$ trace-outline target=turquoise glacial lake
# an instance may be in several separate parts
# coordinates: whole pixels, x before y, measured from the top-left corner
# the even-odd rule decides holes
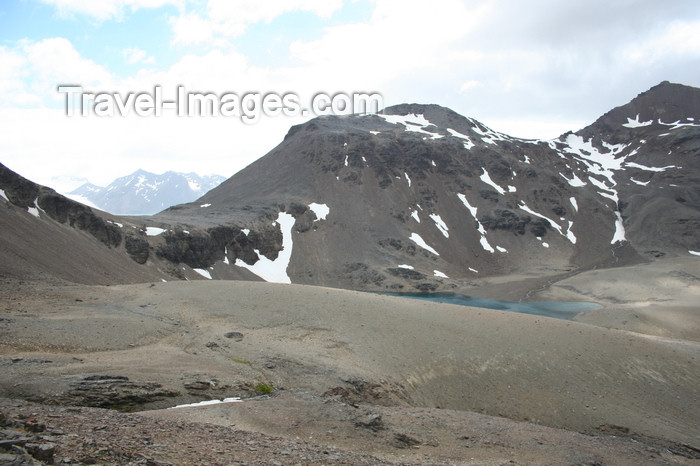
[[[456,294],[448,293],[380,293],[385,295],[409,298],[435,302],[467,306],[520,313],[548,317],[563,319],[571,319],[579,312],[603,308],[600,304],[589,302],[517,302],[479,298]]]

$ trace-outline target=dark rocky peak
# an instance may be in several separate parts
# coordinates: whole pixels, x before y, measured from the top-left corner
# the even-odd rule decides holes
[[[615,108],[603,115],[592,124],[577,133],[587,139],[596,136],[607,138],[612,143],[617,143],[634,136],[663,133],[674,129],[700,127],[700,89],[665,81],[640,94],[627,104]]]

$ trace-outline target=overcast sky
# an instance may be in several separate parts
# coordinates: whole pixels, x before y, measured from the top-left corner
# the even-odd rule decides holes
[[[225,93],[297,93],[302,102],[319,92],[379,92],[386,106],[405,102],[436,103],[479,120],[496,130],[520,137],[549,139],[569,130],[577,130],[663,80],[700,87],[700,5],[699,1],[617,0],[568,1],[554,0],[431,0],[4,0],[0,5],[0,162],[30,179],[66,192],[85,179],[102,186],[139,168],[159,173],[171,170],[230,176],[279,144],[290,126],[309,119],[289,116],[263,117],[251,126],[234,117],[178,117],[172,112],[161,116],[67,117],[64,96],[57,91],[58,85],[77,84],[96,92],[151,92],[156,84],[173,95],[178,84],[194,91]]]

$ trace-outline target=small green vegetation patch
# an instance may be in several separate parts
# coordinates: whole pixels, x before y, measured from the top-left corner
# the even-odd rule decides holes
[[[270,385],[263,382],[259,382],[254,388],[256,392],[262,395],[270,394],[274,392],[274,388]]]

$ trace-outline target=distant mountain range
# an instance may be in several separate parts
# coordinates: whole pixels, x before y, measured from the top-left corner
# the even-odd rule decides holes
[[[72,198],[114,214],[127,215],[152,215],[170,206],[193,201],[224,181],[225,177],[217,175],[201,176],[195,173],[182,173],[169,171],[160,175],[142,170],[138,170],[132,174],[118,178],[106,187],[101,187],[87,182],[67,195]]]

